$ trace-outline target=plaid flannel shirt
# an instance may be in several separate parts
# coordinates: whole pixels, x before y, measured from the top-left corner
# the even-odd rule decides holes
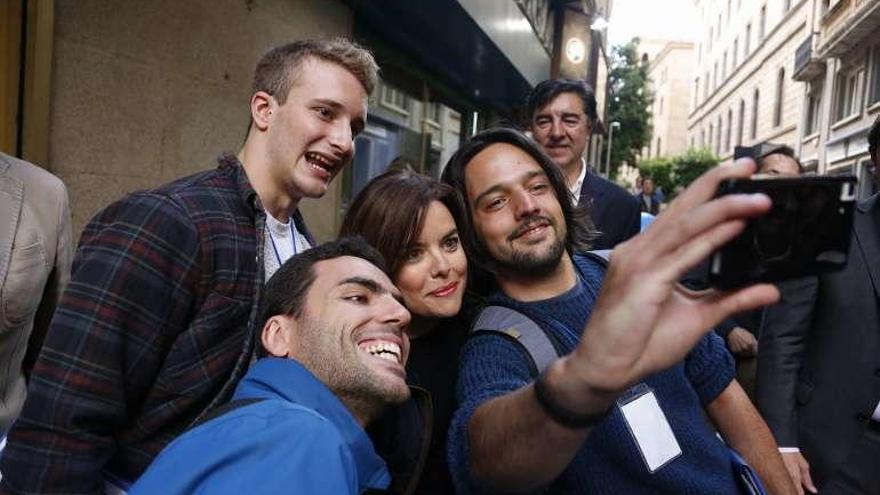
[[[85,228],[75,257],[71,280],[62,297],[32,375],[25,407],[9,436],[9,443],[0,461],[1,493],[104,493],[104,476],[135,480],[163,447],[206,411],[227,399],[250,363],[253,353],[258,301],[263,282],[262,240],[265,214],[236,156],[224,153],[217,169],[199,173],[153,190],[134,193],[102,210]],[[293,217],[312,243],[298,212]]]

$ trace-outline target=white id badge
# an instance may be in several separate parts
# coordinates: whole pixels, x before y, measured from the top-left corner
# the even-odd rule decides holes
[[[649,473],[653,473],[683,453],[653,391],[646,384],[639,384],[632,388],[626,396],[618,401],[618,405],[623,415],[629,430],[638,447]]]

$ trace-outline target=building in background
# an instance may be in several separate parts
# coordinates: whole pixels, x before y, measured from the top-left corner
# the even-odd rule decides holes
[[[664,43],[662,49],[652,56],[639,45],[643,57],[647,56],[649,83],[654,98],[651,110],[652,135],[642,154],[646,158],[679,155],[688,148],[687,134],[688,124],[688,115],[694,70],[694,43],[678,41],[669,41]]]
[[[803,160],[814,165],[820,173],[835,174],[853,174],[859,178],[860,188],[859,194],[863,199],[876,191],[876,183],[871,179],[873,165],[868,154],[867,134],[880,113],[880,0],[805,0],[809,29],[800,37],[793,72],[793,78],[804,83],[797,144],[796,148]]]
[[[770,141],[796,147],[799,140],[798,126],[805,95],[804,84],[793,79],[796,51],[810,31],[810,0],[695,0],[694,4],[704,29],[696,45],[696,69],[693,75],[687,137],[689,146],[709,148],[724,160],[732,159],[734,146]],[[807,164],[815,170],[816,162]]]
[[[366,131],[357,139],[355,162],[320,200],[304,200],[302,209],[314,234],[321,240],[335,237],[344,207],[364,183],[380,172],[397,156],[409,157],[417,169],[435,176],[463,138],[488,125],[521,120],[520,106],[534,84],[555,74],[584,78],[596,88],[604,116],[608,45],[603,32],[589,28],[597,18],[610,16],[610,0],[430,0],[215,0],[128,2],[109,0],[8,0],[0,3],[0,150],[41,165],[62,178],[69,188],[74,228],[77,234],[96,211],[130,191],[151,187],[209,167],[221,150],[238,150],[249,122],[248,104],[252,71],[258,56],[273,45],[305,38],[350,36],[373,50],[382,68],[380,84],[372,98]],[[591,164],[598,162],[598,143],[590,151]]]

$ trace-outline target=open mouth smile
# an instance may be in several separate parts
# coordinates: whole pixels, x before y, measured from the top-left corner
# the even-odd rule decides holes
[[[358,344],[359,349],[360,349],[372,356],[398,364],[402,364],[402,356],[400,346],[396,343],[385,341],[371,340]]]
[[[305,157],[311,168],[317,172],[322,178],[327,179],[333,176],[334,172],[339,166],[340,160],[332,158],[320,153],[314,152],[306,152]]]

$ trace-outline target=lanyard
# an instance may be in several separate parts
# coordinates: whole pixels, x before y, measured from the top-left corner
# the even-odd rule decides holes
[[[284,261],[282,261],[281,257],[276,245],[272,231],[267,222],[266,227],[267,233],[268,231],[270,241],[279,266],[283,265]],[[288,224],[291,236],[291,244],[293,253],[290,257],[297,255],[296,236],[293,226],[294,221],[293,218],[290,218]]]

